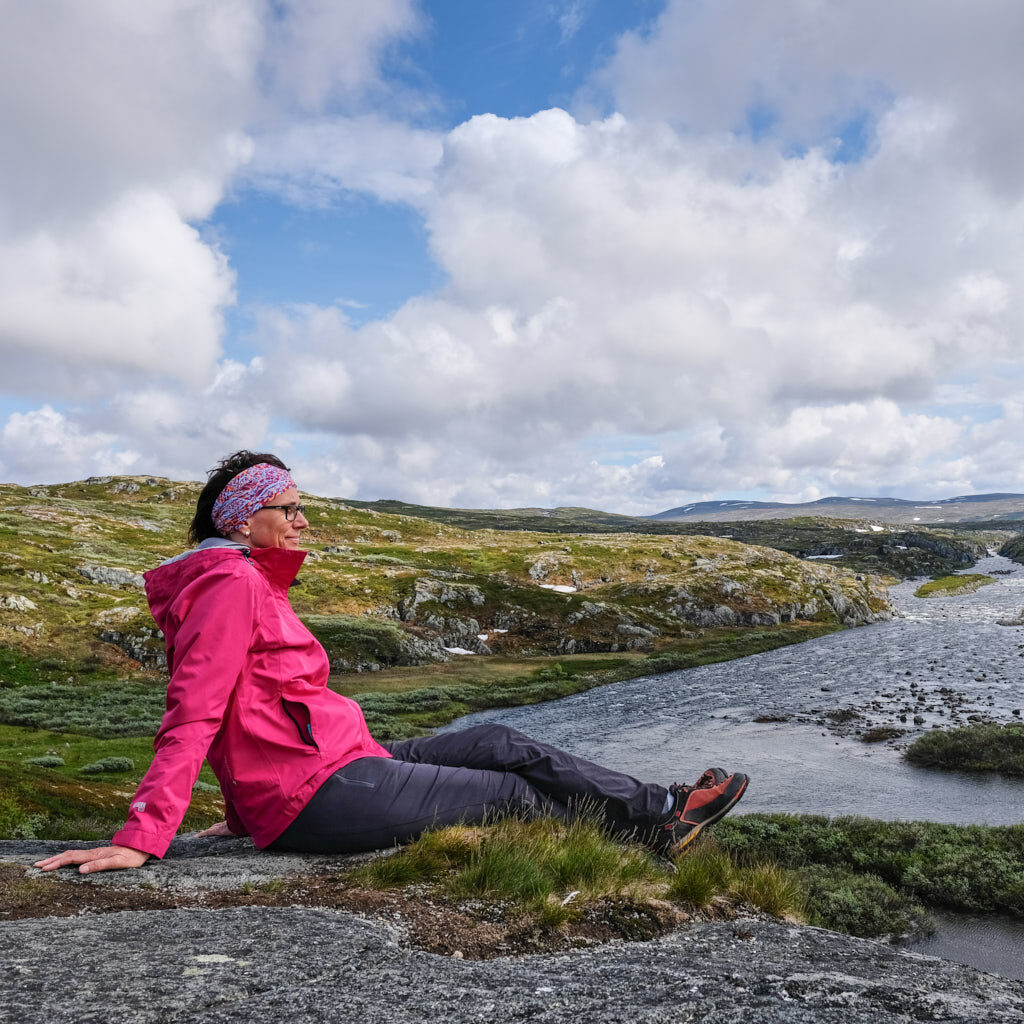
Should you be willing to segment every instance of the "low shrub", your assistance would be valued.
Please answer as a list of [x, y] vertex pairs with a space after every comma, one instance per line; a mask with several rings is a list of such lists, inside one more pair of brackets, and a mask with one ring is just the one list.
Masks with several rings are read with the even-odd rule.
[[[740, 857], [771, 861], [791, 869], [839, 869], [857, 875], [875, 875], [888, 886], [929, 907], [981, 913], [1007, 912], [1024, 918], [1024, 826], [962, 826], [930, 822], [881, 821], [867, 818], [753, 814], [729, 817], [715, 826], [715, 839], [720, 846]], [[813, 895], [808, 908], [813, 916], [816, 904]]]
[[806, 868], [800, 873], [806, 887], [810, 923], [861, 937], [901, 936], [913, 933], [928, 933], [934, 929], [934, 923], [920, 903], [906, 892], [890, 885], [873, 873], [858, 873], [840, 868], [819, 866]]
[[915, 740], [907, 749], [904, 756], [912, 762], [924, 767], [948, 770], [975, 771], [992, 771], [1015, 776], [1024, 775], [1024, 724], [977, 724], [955, 729], [931, 731]]
[[136, 736], [152, 736], [157, 731], [165, 709], [165, 684], [108, 681], [83, 685], [64, 684], [30, 685], [0, 690], [0, 722], [10, 725], [103, 737]]
[[58, 755], [49, 753], [40, 756], [25, 758], [22, 762], [23, 764], [48, 768], [54, 768], [63, 767], [65, 763], [64, 759]]
[[95, 774], [130, 771], [134, 768], [134, 761], [129, 757], [111, 756], [82, 766], [79, 770], [83, 774]]

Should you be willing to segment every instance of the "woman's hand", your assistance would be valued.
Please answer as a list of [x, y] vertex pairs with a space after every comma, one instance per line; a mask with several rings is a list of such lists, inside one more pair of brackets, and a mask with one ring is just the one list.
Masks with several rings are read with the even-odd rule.
[[235, 837], [236, 833], [232, 832], [225, 821], [221, 821], [206, 829], [197, 833], [195, 837], [206, 837], [210, 836], [227, 837]]
[[149, 854], [132, 848], [116, 846], [98, 848], [81, 850], [69, 850], [37, 862], [33, 865], [44, 871], [49, 871], [67, 865], [78, 864], [80, 874], [106, 870], [142, 867], [150, 858]]

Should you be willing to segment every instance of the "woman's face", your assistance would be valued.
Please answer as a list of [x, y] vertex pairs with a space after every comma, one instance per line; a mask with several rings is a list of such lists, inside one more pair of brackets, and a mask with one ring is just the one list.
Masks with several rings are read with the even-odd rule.
[[[253, 547], [263, 548], [274, 547], [299, 549], [302, 531], [309, 526], [308, 521], [300, 511], [293, 520], [287, 521], [284, 509], [274, 508], [260, 508], [241, 528], [244, 540]], [[299, 492], [293, 487], [272, 498], [269, 505], [298, 505], [300, 501]], [[247, 529], [249, 536], [244, 536]]]

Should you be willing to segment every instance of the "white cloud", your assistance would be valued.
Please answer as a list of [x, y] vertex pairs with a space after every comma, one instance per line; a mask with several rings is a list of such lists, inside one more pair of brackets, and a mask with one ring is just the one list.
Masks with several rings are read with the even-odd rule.
[[1024, 68], [1019, 58], [1019, 41], [1024, 30], [1024, 8], [1014, 0], [990, 0], [976, 5], [953, 0], [908, 0], [896, 5], [880, 0], [860, 0], [852, 4], [778, 0], [768, 5], [757, 0], [670, 1], [649, 34], [626, 33], [604, 73], [602, 83], [613, 95], [618, 108], [631, 117], [668, 119], [698, 133], [741, 129], [754, 108], [769, 116], [771, 132], [789, 142], [815, 143], [829, 139], [853, 116], [877, 117], [896, 103], [915, 99], [934, 117], [945, 117], [957, 123], [957, 145], [947, 154], [957, 166], [969, 166], [998, 189], [1019, 195], [1024, 164], [1024, 135], [1008, 128], [1017, 124], [1016, 99], [1024, 85]]
[[[798, 0], [670, 4], [648, 35], [625, 37], [601, 79], [620, 112], [590, 120], [556, 109], [513, 120], [483, 113], [445, 133], [413, 129], [400, 116], [409, 95], [364, 107], [391, 87], [381, 69], [390, 43], [420, 28], [412, 4], [236, 3], [101, 4], [87, 21], [72, 4], [57, 28], [30, 7], [18, 12], [20, 38], [55, 44], [36, 67], [15, 52], [3, 75], [33, 84], [26, 107], [3, 111], [26, 158], [6, 157], [13, 184], [9, 205], [0, 207], [0, 339], [15, 385], [49, 395], [62, 385], [56, 361], [70, 367], [62, 386], [110, 388], [122, 371], [148, 377], [108, 405], [9, 420], [4, 463], [34, 417], [44, 426], [35, 459], [52, 444], [98, 463], [130, 446], [164, 472], [191, 476], [232, 447], [282, 443], [312, 490], [463, 505], [584, 504], [640, 513], [731, 490], [801, 497], [905, 487], [922, 497], [977, 488], [1024, 489], [1013, 479], [1024, 451], [1011, 404], [1020, 367], [1024, 138], [1013, 104], [1024, 81], [1013, 40], [1024, 14], [1010, 2], [810, 5]], [[239, 182], [275, 191], [295, 203], [319, 205], [354, 190], [413, 206], [423, 214], [431, 251], [448, 282], [435, 293], [412, 298], [388, 318], [356, 327], [340, 306], [260, 309], [245, 360], [220, 355], [221, 318], [234, 282], [216, 248], [189, 225]], [[852, 115], [866, 115], [868, 145], [857, 161], [835, 163], [835, 132]], [[600, 463], [590, 438], [642, 437], [637, 455]], [[961, 417], [966, 393], [974, 403], [1006, 402], [1003, 418], [978, 426]], [[763, 139], [733, 132], [755, 106], [777, 119]], [[53, 156], [62, 146], [82, 155], [63, 164]], [[569, 31], [578, 4], [558, 6]], [[70, 53], [75, 31], [86, 56]]]
[[362, 115], [355, 117], [320, 118], [289, 124], [261, 135], [256, 144], [253, 160], [246, 169], [246, 180], [262, 190], [277, 192], [298, 205], [314, 205], [333, 201], [339, 192], [354, 191], [368, 192], [386, 201], [399, 201], [415, 204], [432, 189], [433, 170], [441, 157], [442, 143], [439, 133], [414, 129], [403, 123], [385, 120], [375, 115]]
[[11, 415], [0, 434], [0, 475], [3, 479], [40, 483], [49, 483], [83, 478], [90, 475], [101, 475], [133, 472], [140, 458], [140, 452], [125, 448], [114, 432], [83, 432], [79, 426], [47, 404], [39, 409]]
[[[0, 44], [0, 179], [0, 353], [5, 357], [7, 388], [54, 398], [109, 388], [120, 371], [179, 379], [200, 388], [221, 355], [224, 310], [234, 302], [234, 275], [213, 242], [202, 239], [192, 224], [207, 218], [253, 153], [260, 133], [284, 132], [274, 140], [292, 147], [289, 166], [307, 168], [317, 161], [302, 145], [303, 134], [318, 130], [285, 121], [296, 110], [315, 117], [381, 88], [379, 62], [389, 43], [418, 29], [411, 0], [381, 0], [372, 4], [254, 0], [148, 0], [144, 3], [49, 1], [36, 4], [6, 4]], [[377, 186], [405, 195], [402, 175], [349, 169], [355, 187]], [[387, 159], [401, 148], [396, 135], [373, 124], [348, 135], [381, 138], [373, 159]], [[412, 159], [409, 178], [422, 160]]]
[[276, 17], [269, 27], [270, 38], [264, 62], [270, 82], [268, 91], [279, 102], [288, 101], [301, 112], [316, 115], [327, 105], [357, 98], [369, 90], [385, 90], [379, 67], [381, 51], [421, 30], [424, 24], [412, 0], [374, 0], [370, 3], [329, 0], [279, 0], [273, 7]]
[[82, 398], [104, 383], [82, 370], [97, 367], [160, 371], [195, 385], [200, 384], [213, 369], [220, 344], [221, 309], [232, 300], [234, 276], [219, 253], [202, 242], [196, 230], [185, 223], [165, 195], [155, 192], [126, 194], [113, 207], [62, 231], [40, 230], [0, 245], [0, 353], [6, 361], [8, 386], [16, 384], [23, 373], [37, 373], [41, 363], [54, 392], [61, 388]]

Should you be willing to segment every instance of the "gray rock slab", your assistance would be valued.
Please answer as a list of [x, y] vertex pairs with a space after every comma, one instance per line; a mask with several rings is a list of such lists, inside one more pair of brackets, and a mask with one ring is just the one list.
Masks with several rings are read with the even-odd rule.
[[[238, 908], [133, 911], [0, 922], [0, 1021], [22, 1024], [110, 1022], [333, 1021], [561, 1021], [580, 1013], [588, 1023], [670, 1021], [885, 1024], [925, 1020], [981, 1024], [1024, 1023], [1024, 985], [945, 961], [819, 929], [759, 921], [696, 924], [654, 942], [612, 944], [587, 950], [476, 963], [410, 949], [400, 920], [366, 919], [338, 910], [302, 907], [242, 907]], [[333, 873], [367, 858], [293, 855], [257, 852], [248, 839], [198, 838], [188, 835], [177, 838], [165, 858], [139, 869], [83, 876], [64, 868], [58, 877], [76, 884], [178, 890], [220, 890], [283, 878]], [[0, 860], [26, 865], [61, 850], [97, 844], [25, 840], [0, 842]]]
[[[74, 868], [63, 868], [54, 873], [30, 869], [29, 877], [60, 877], [62, 881], [130, 888], [141, 887], [176, 890], [203, 890], [236, 889], [246, 884], [256, 884], [298, 876], [330, 874], [394, 852], [389, 850], [350, 856], [276, 853], [256, 850], [249, 838], [196, 837], [193, 833], [176, 837], [162, 860], [152, 859], [141, 868], [124, 871], [109, 871], [83, 876]], [[31, 866], [34, 862], [69, 849], [87, 849], [103, 845], [99, 842], [23, 840], [19, 841], [0, 841], [0, 860]]]
[[918, 1021], [1018, 1024], [1024, 1019], [1024, 986], [941, 961], [817, 929], [751, 921], [697, 925], [651, 943], [616, 944], [567, 954], [472, 962], [406, 949], [398, 926], [325, 909], [247, 907], [220, 911], [188, 910], [134, 912], [0, 923], [0, 955], [5, 983], [0, 989], [0, 1019], [29, 1024], [136, 1022], [326, 1022], [515, 1021], [660, 1022], [667, 1021], [877, 1024]]

